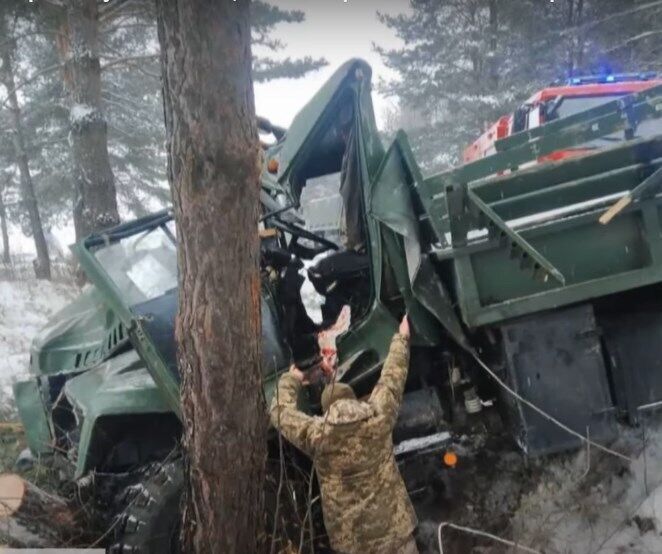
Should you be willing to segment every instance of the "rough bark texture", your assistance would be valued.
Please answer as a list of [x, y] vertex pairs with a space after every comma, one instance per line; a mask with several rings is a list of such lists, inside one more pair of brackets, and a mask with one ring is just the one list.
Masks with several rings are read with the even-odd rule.
[[117, 224], [119, 219], [114, 179], [109, 160], [107, 144], [107, 126], [101, 107], [101, 74], [98, 43], [99, 37], [99, 18], [97, 0], [67, 0], [67, 29], [70, 40], [70, 47], [68, 51], [60, 46], [59, 52], [67, 54], [65, 75], [69, 76], [69, 90], [72, 101], [70, 116], [71, 145], [74, 169], [73, 174], [75, 186], [74, 221], [77, 241], [89, 234]]
[[16, 162], [20, 173], [20, 187], [22, 204], [27, 212], [34, 241], [37, 258], [34, 264], [36, 278], [51, 279], [50, 263], [46, 240], [45, 239], [27, 156], [20, 106], [18, 100], [12, 62], [14, 42], [5, 38], [9, 36], [5, 14], [0, 9], [0, 37], [4, 37], [0, 42], [0, 56], [3, 64], [0, 70], [0, 77], [8, 93], [8, 105], [12, 130], [11, 130]]
[[3, 192], [3, 188], [0, 188], [0, 229], [2, 236], [2, 247], [3, 245], [2, 259], [4, 263], [9, 264], [11, 256], [10, 251], [10, 246], [7, 222], [7, 218], [5, 206], [2, 194]]
[[156, 0], [162, 56], [169, 170], [179, 235], [180, 303], [176, 330], [179, 347], [179, 365], [182, 376], [182, 395], [189, 482], [183, 525], [184, 552], [257, 552], [262, 535], [264, 470], [266, 455], [266, 415], [260, 379], [260, 303], [258, 223], [259, 173], [260, 158], [253, 100], [248, 2], [227, 0]]
[[78, 534], [76, 518], [65, 501], [61, 498], [45, 492], [14, 474], [1, 474], [0, 479], [0, 538], [14, 546], [21, 547], [52, 547], [56, 545], [66, 543], [67, 539]]

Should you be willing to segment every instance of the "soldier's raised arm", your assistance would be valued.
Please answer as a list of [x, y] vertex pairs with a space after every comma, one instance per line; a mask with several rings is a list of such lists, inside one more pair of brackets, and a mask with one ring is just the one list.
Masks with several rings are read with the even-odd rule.
[[400, 325], [399, 331], [392, 339], [388, 356], [385, 361], [379, 381], [375, 386], [369, 399], [369, 403], [380, 413], [384, 415], [391, 428], [395, 423], [402, 399], [409, 366], [410, 348], [409, 342], [410, 338], [409, 325], [406, 315]]
[[293, 365], [288, 372], [283, 374], [279, 380], [276, 393], [273, 398], [270, 410], [270, 419], [275, 428], [280, 431], [287, 440], [308, 455], [312, 456], [314, 449], [315, 418], [306, 414], [297, 408], [297, 402], [299, 393], [304, 380], [304, 374]]

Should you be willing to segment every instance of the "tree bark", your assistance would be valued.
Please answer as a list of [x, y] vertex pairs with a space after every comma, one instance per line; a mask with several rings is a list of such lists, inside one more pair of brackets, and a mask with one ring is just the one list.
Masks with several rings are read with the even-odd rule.
[[[567, 63], [567, 74], [569, 77], [573, 75], [575, 70], [575, 47], [576, 41], [575, 32], [572, 32], [569, 36], [568, 40]], [[571, 29], [574, 25], [575, 15], [575, 0], [568, 0], [566, 23], [566, 29]]]
[[21, 547], [53, 547], [57, 545], [65, 544], [73, 537], [80, 534], [75, 517], [64, 499], [45, 492], [14, 474], [1, 474], [0, 479], [0, 537], [14, 546]]
[[497, 0], [489, 0], [489, 33], [490, 31], [489, 46], [490, 50], [489, 59], [490, 82], [495, 93], [499, 85], [499, 73], [498, 69], [499, 65], [497, 57], [498, 35], [498, 27], [499, 23], [498, 14], [498, 7]]
[[74, 170], [73, 174], [75, 186], [74, 213], [74, 223], [77, 241], [90, 234], [118, 224], [119, 219], [114, 178], [110, 164], [107, 143], [107, 124], [101, 108], [101, 74], [98, 43], [99, 37], [99, 17], [97, 0], [67, 0], [67, 29], [70, 40], [70, 49], [59, 47], [60, 52], [67, 52], [65, 75], [69, 78], [69, 90], [72, 101], [70, 116], [71, 145]]
[[9, 265], [11, 256], [10, 251], [10, 246], [8, 230], [6, 210], [3, 197], [4, 187], [0, 189], [0, 229], [2, 236], [3, 251], [2, 258], [4, 263]]
[[182, 531], [185, 552], [258, 552], [263, 523], [263, 495], [267, 422], [260, 377], [260, 301], [258, 224], [260, 156], [256, 126], [251, 68], [249, 2], [226, 0], [156, 0], [161, 47], [169, 174], [179, 238], [180, 301], [176, 329], [182, 385], [182, 400], [189, 481]]
[[8, 98], [10, 117], [12, 128], [12, 139], [16, 161], [19, 169], [21, 198], [23, 204], [27, 212], [37, 255], [34, 265], [36, 277], [40, 279], [51, 279], [49, 255], [30, 171], [22, 122], [21, 110], [16, 92], [16, 87], [13, 69], [13, 59], [15, 44], [12, 40], [5, 40], [9, 35], [9, 31], [5, 17], [6, 14], [0, 11], [0, 37], [3, 37], [0, 48], [0, 57], [2, 61], [1, 75], [3, 83], [8, 92]]
[[[579, 31], [576, 35], [577, 44], [575, 58], [576, 56], [576, 65], [578, 68], [582, 68], [584, 63], [584, 51], [586, 39], [586, 33]], [[584, 14], [584, 0], [578, 0], [577, 9], [577, 25], [579, 28], [583, 24]]]

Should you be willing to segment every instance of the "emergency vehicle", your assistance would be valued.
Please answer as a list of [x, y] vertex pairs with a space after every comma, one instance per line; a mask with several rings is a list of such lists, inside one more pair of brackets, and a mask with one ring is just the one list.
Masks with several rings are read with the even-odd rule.
[[[590, 109], [618, 98], [662, 84], [662, 78], [651, 72], [640, 73], [596, 75], [580, 77], [573, 77], [562, 83], [558, 82], [534, 94], [520, 107], [514, 113], [503, 116], [486, 130], [479, 138], [465, 149], [463, 155], [463, 163], [469, 163], [496, 153], [495, 142], [518, 132], [535, 128], [547, 122], [566, 117]], [[580, 156], [603, 147], [626, 140], [622, 133], [616, 133], [587, 143], [576, 148], [557, 151], [539, 158], [537, 162], [551, 161]], [[633, 138], [647, 138], [662, 133], [662, 119], [645, 121], [639, 125]]]

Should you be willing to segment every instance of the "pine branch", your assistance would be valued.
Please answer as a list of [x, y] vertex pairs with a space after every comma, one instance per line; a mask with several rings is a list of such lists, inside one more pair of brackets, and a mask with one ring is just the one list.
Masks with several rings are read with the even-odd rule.
[[662, 34], [662, 28], [654, 30], [643, 32], [633, 37], [631, 37], [617, 45], [607, 49], [602, 52], [606, 53], [612, 53], [616, 51], [631, 45], [636, 42], [638, 42], [649, 37]]
[[99, 13], [99, 20], [102, 24], [110, 20], [117, 14], [126, 11], [127, 7], [134, 5], [141, 0], [116, 0], [112, 3], [104, 3], [100, 6]]
[[128, 56], [121, 58], [112, 59], [101, 67], [101, 71], [104, 71], [110, 68], [118, 65], [131, 64], [140, 61], [154, 60], [159, 58], [161, 54], [155, 53], [157, 54], [149, 54], [133, 56]]
[[662, 0], [656, 0], [651, 2], [612, 14], [598, 20], [588, 22], [564, 30], [559, 33], [562, 36], [566, 36], [572, 34], [584, 33], [589, 30], [613, 20], [617, 19], [621, 19], [626, 16], [634, 14], [643, 11], [662, 6]]
[[255, 82], [263, 82], [276, 79], [294, 79], [299, 78], [311, 71], [317, 70], [329, 64], [325, 58], [315, 59], [308, 56], [303, 58], [293, 60], [289, 57], [284, 60], [275, 60], [268, 58], [254, 58], [253, 63], [253, 77]]
[[41, 29], [37, 31], [31, 31], [27, 32], [17, 35], [11, 37], [0, 41], [0, 48], [8, 44], [17, 42], [19, 40], [27, 37], [36, 36], [42, 36], [45, 34], [55, 35], [57, 31], [53, 30], [43, 29], [39, 28]]
[[0, 107], [5, 107], [9, 101], [9, 96], [13, 93], [32, 83], [42, 76], [47, 75], [59, 69], [64, 67], [64, 64], [58, 63], [46, 68], [36, 72], [32, 76], [25, 80], [19, 83], [12, 89], [6, 91], [7, 97], [1, 104], [0, 102]]

